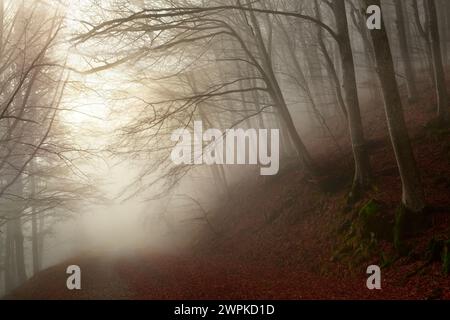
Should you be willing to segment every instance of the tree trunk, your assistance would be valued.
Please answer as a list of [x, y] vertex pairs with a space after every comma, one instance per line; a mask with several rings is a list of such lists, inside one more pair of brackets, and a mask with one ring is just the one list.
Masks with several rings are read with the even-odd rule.
[[[24, 243], [24, 238], [22, 228], [22, 201], [15, 199], [9, 199], [6, 203], [2, 204], [5, 208], [7, 213], [7, 227], [6, 254], [5, 281], [6, 287], [8, 291], [13, 289], [27, 280], [25, 264]], [[11, 187], [10, 192], [20, 198], [23, 194], [24, 185], [20, 176]]]
[[[338, 73], [335, 68], [333, 60], [328, 51], [323, 38], [323, 30], [320, 26], [317, 29], [317, 39], [319, 46], [320, 50], [324, 57], [325, 61], [325, 65], [327, 72], [328, 76], [331, 80], [334, 89], [336, 101], [344, 116], [348, 122], [348, 118], [347, 111], [345, 104]], [[318, 4], [317, 0], [315, 0], [315, 15], [318, 20], [322, 21], [322, 16], [319, 4]]]
[[[278, 110], [280, 115], [284, 122], [304, 168], [309, 174], [316, 175], [316, 170], [311, 157], [296, 128], [286, 103], [281, 89], [274, 73], [272, 63], [263, 39], [259, 24], [255, 15], [251, 10], [249, 13], [256, 40], [257, 45], [260, 52], [264, 71], [262, 75], [268, 86], [268, 90], [270, 95]], [[251, 7], [250, 1], [247, 1], [247, 5]]]
[[25, 265], [24, 242], [24, 238], [22, 230], [22, 219], [18, 216], [13, 220], [14, 226], [14, 236], [15, 254], [17, 271], [17, 275], [19, 283], [20, 284], [24, 283], [27, 279]]
[[345, 1], [337, 1], [332, 3], [339, 37], [340, 38], [339, 47], [343, 77], [344, 94], [346, 102], [349, 128], [355, 164], [355, 171], [353, 183], [353, 197], [360, 191], [365, 189], [371, 184], [372, 176], [370, 161], [364, 136], [363, 128], [360, 111], [358, 96], [355, 69], [350, 39], [348, 31], [348, 24], [345, 5]]
[[0, 227], [0, 283], [2, 283], [2, 285], [0, 285], [0, 296], [4, 290], [4, 281], [1, 279], [4, 279], [5, 265], [5, 257], [6, 243], [3, 230]]
[[[424, 199], [423, 190], [409, 138], [404, 118], [399, 90], [396, 81], [393, 60], [386, 31], [386, 27], [384, 24], [381, 30], [372, 30], [371, 35], [374, 46], [376, 60], [385, 103], [385, 110], [390, 136], [399, 170], [402, 183], [402, 202], [407, 209], [413, 212], [419, 212], [423, 210], [424, 206]], [[380, 5], [380, 0], [365, 0], [367, 6], [372, 5]]]
[[431, 51], [431, 45], [429, 37], [429, 15], [427, 10], [425, 8], [425, 20], [424, 25], [422, 25], [420, 17], [419, 9], [418, 0], [414, 0], [412, 4], [413, 11], [415, 20], [415, 23], [420, 35], [425, 43], [425, 53], [427, 61], [429, 71], [432, 84], [435, 85], [435, 78], [433, 68], [432, 56]]
[[437, 11], [439, 14], [438, 20], [440, 23], [440, 31], [442, 58], [444, 66], [447, 65], [448, 59], [448, 40], [450, 24], [449, 23], [450, 6], [447, 0], [441, 0], [437, 7]]
[[34, 202], [37, 200], [35, 199], [36, 193], [36, 179], [34, 175], [34, 161], [31, 161], [31, 168], [32, 174], [30, 184], [31, 182], [31, 193], [32, 201], [31, 218], [32, 240], [32, 253], [33, 273], [35, 276], [39, 271], [39, 260], [38, 241], [37, 218], [38, 220], [36, 209]]
[[[266, 126], [264, 119], [264, 112], [263, 107], [261, 104], [259, 93], [253, 90], [252, 94], [254, 105], [255, 103], [256, 110], [258, 113], [257, 120], [259, 128], [263, 129], [267, 127]], [[251, 78], [252, 78], [250, 82], [253, 88], [257, 87], [257, 82], [255, 78], [255, 74], [253, 69], [251, 69], [250, 72]]]
[[39, 254], [38, 257], [38, 266], [39, 270], [42, 270], [43, 266], [44, 255], [44, 251], [45, 231], [45, 216], [42, 214], [40, 214], [38, 220], [38, 250]]
[[5, 288], [6, 292], [9, 292], [15, 288], [17, 284], [16, 276], [15, 272], [14, 253], [14, 241], [13, 235], [12, 220], [8, 220], [6, 224], [6, 231], [5, 250], [4, 273], [4, 278]]
[[430, 34], [431, 46], [435, 84], [437, 96], [437, 104], [438, 121], [442, 124], [450, 124], [450, 112], [448, 102], [448, 96], [444, 71], [441, 48], [437, 15], [435, 0], [426, 0], [427, 8], [430, 20]]
[[394, 1], [395, 5], [397, 20], [397, 26], [399, 42], [401, 58], [404, 66], [408, 98], [409, 102], [413, 102], [417, 100], [417, 91], [415, 75], [410, 53], [408, 46], [408, 42], [407, 35], [405, 28], [405, 23], [409, 23], [404, 19], [404, 10], [402, 1]]

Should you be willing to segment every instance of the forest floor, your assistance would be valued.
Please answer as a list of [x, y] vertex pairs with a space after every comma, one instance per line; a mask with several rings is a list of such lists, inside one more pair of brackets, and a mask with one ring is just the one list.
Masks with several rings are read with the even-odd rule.
[[[350, 209], [346, 203], [351, 171], [346, 158], [339, 159], [323, 156], [321, 162], [325, 175], [326, 192], [318, 190], [317, 181], [307, 182], [301, 171], [294, 166], [285, 170], [275, 178], [237, 190], [235, 199], [224, 206], [210, 221], [212, 225], [220, 226], [220, 235], [205, 233], [191, 253], [168, 254], [152, 250], [136, 250], [125, 255], [106, 254], [74, 258], [63, 264], [49, 268], [31, 279], [7, 298], [22, 299], [450, 299], [450, 277], [444, 275], [441, 258], [429, 259], [427, 249], [432, 238], [448, 240], [450, 233], [450, 132], [424, 127], [433, 115], [432, 109], [412, 105], [406, 113], [416, 156], [421, 173], [429, 208], [426, 212], [433, 224], [420, 234], [410, 238], [405, 242], [412, 248], [407, 255], [397, 256], [390, 233], [363, 246], [367, 241], [358, 241], [352, 250], [343, 250], [351, 239], [348, 224], [367, 203], [377, 203], [377, 216], [389, 225], [393, 225], [395, 213], [401, 197], [401, 185], [391, 145], [382, 125], [370, 135], [370, 153], [376, 179], [374, 189]], [[70, 264], [80, 265], [82, 272], [82, 290], [67, 291], [65, 267]], [[382, 265], [382, 290], [368, 290], [366, 286], [366, 268], [371, 264]]]

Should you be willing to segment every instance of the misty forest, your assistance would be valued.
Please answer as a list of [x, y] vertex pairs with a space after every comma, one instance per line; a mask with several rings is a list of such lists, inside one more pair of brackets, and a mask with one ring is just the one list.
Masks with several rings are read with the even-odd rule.
[[[450, 0], [0, 0], [0, 295], [9, 299], [373, 299], [450, 299]], [[68, 290], [66, 283], [68, 265], [80, 266], [82, 290]], [[381, 290], [367, 288], [367, 267], [373, 265], [381, 267]], [[233, 155], [240, 148], [228, 143], [230, 131], [243, 133], [246, 153]], [[179, 147], [190, 161], [173, 161]], [[259, 132], [259, 147], [251, 147], [252, 132]], [[184, 131], [182, 142], [173, 135]], [[260, 140], [266, 132], [270, 141]]]

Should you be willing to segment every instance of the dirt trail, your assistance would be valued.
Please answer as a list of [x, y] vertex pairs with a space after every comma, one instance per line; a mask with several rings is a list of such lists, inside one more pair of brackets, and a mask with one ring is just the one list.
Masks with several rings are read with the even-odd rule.
[[[241, 264], [231, 261], [208, 260], [195, 257], [185, 257], [166, 256], [155, 254], [144, 256], [135, 254], [120, 257], [111, 255], [75, 259], [44, 271], [36, 277], [32, 278], [7, 299], [181, 299], [273, 299], [277, 298], [294, 299], [327, 298], [339, 298], [350, 297], [355, 283], [350, 285], [351, 289], [347, 289], [340, 284], [336, 285], [339, 279], [322, 277], [307, 271], [293, 270], [287, 273], [286, 268], [279, 269], [269, 266]], [[69, 291], [66, 287], [66, 276], [65, 269], [70, 264], [78, 264], [82, 271], [82, 290], [75, 290]], [[358, 286], [363, 287], [360, 282]]]

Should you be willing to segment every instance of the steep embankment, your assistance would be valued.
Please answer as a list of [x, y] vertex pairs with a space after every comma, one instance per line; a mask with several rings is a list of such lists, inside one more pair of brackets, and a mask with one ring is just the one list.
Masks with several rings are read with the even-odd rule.
[[[140, 299], [366, 299], [450, 298], [450, 278], [443, 275], [440, 256], [430, 259], [427, 248], [432, 238], [448, 239], [450, 222], [450, 132], [423, 127], [432, 116], [432, 111], [421, 111], [417, 105], [416, 110], [408, 113], [408, 120], [423, 181], [427, 200], [430, 207], [425, 213], [432, 219], [432, 226], [421, 235], [408, 239], [407, 243], [412, 249], [408, 255], [398, 258], [393, 247], [391, 233], [376, 239], [349, 244], [353, 238], [348, 235], [352, 220], [368, 202], [377, 204], [377, 216], [388, 226], [393, 223], [395, 211], [401, 196], [401, 187], [391, 146], [382, 128], [372, 135], [371, 152], [376, 179], [376, 188], [350, 209], [345, 202], [350, 170], [342, 159], [323, 159], [324, 181], [305, 181], [300, 170], [292, 167], [273, 179], [238, 191], [235, 200], [223, 207], [211, 224], [220, 226], [221, 236], [205, 233], [192, 254], [169, 255], [151, 251], [139, 250], [124, 256], [105, 255], [80, 257], [44, 271], [30, 280], [7, 298], [79, 299], [135, 298]], [[366, 268], [370, 263], [382, 264], [382, 291], [371, 291], [366, 288]], [[65, 286], [66, 278], [65, 269], [68, 264], [78, 264], [82, 270], [82, 291], [68, 291]], [[318, 191], [319, 182], [327, 186], [327, 192]]]

